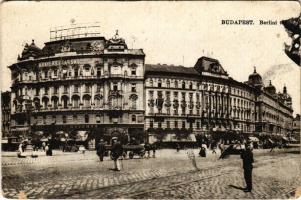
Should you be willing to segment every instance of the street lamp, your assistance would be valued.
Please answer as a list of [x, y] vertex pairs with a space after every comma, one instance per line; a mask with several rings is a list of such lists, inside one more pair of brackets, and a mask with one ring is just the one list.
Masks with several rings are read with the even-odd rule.
[[31, 131], [31, 115], [33, 110], [32, 101], [29, 96], [24, 96], [23, 98], [25, 102], [26, 115], [28, 128], [28, 136], [32, 136]]

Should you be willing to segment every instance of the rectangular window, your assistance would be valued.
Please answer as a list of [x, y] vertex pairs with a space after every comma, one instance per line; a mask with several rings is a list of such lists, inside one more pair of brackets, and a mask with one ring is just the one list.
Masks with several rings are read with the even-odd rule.
[[197, 129], [200, 129], [200, 122], [197, 122], [196, 127], [197, 125]]
[[100, 115], [96, 115], [96, 123], [100, 123]]
[[43, 116], [43, 124], [46, 124], [46, 116]]
[[58, 94], [58, 87], [56, 85], [53, 89], [53, 94]]
[[73, 123], [77, 123], [77, 115], [73, 115]]
[[68, 93], [68, 86], [64, 85], [63, 92], [63, 93], [67, 94], [65, 93]]
[[131, 85], [131, 92], [136, 92], [136, 85], [137, 84], [133, 83]]
[[178, 110], [176, 108], [174, 111], [174, 115], [178, 115]]
[[193, 127], [193, 122], [190, 122], [189, 127], [191, 130]]
[[89, 85], [85, 85], [85, 92], [87, 93], [91, 92], [90, 91], [91, 86]]
[[178, 128], [178, 121], [175, 121], [174, 124], [175, 128]]
[[78, 93], [79, 91], [79, 86], [78, 85], [74, 85], [74, 93]]
[[167, 128], [170, 128], [170, 121], [168, 121], [166, 122]]
[[63, 123], [66, 123], [67, 121], [65, 114], [63, 117]]
[[182, 121], [182, 127], [184, 130], [185, 126], [185, 121]]
[[150, 121], [150, 128], [153, 128], [153, 121]]
[[158, 122], [158, 128], [162, 128], [162, 123], [160, 122]]
[[99, 84], [97, 84], [96, 92], [99, 93], [101, 90], [101, 85]]
[[132, 122], [136, 122], [136, 115], [132, 115]]
[[101, 75], [101, 69], [99, 68], [97, 68], [97, 76], [100, 77]]
[[118, 90], [118, 86], [117, 83], [113, 83], [113, 90], [116, 91]]
[[47, 87], [45, 87], [45, 95], [48, 95], [49, 88]]
[[132, 68], [131, 70], [131, 74], [132, 76], [136, 76], [136, 68]]

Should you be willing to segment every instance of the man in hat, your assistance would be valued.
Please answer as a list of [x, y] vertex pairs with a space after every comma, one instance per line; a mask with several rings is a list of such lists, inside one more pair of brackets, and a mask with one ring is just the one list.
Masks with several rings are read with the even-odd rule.
[[112, 148], [112, 157], [114, 161], [114, 170], [119, 171], [120, 171], [120, 164], [118, 160], [118, 158], [122, 155], [123, 151], [122, 145], [120, 141], [119, 141], [117, 137], [113, 137], [115, 138], [112, 138], [112, 143], [113, 141]]
[[252, 171], [253, 167], [252, 163], [254, 162], [253, 155], [250, 145], [250, 143], [246, 143], [245, 145], [245, 149], [242, 149], [241, 152], [241, 157], [243, 161], [244, 176], [246, 184], [246, 189], [245, 187], [244, 192], [251, 192], [252, 188]]
[[97, 144], [96, 148], [96, 152], [100, 160], [101, 163], [103, 160], [104, 154], [106, 149], [105, 148], [105, 144], [103, 139], [102, 138], [98, 144]]

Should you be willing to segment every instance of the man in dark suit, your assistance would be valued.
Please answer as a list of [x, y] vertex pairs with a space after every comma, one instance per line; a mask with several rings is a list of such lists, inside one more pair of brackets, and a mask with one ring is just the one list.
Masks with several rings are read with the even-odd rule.
[[96, 152], [99, 157], [101, 163], [103, 160], [104, 154], [106, 150], [105, 148], [105, 144], [103, 139], [102, 138], [98, 144], [97, 144], [96, 148]]
[[123, 153], [123, 148], [121, 143], [116, 136], [115, 138], [111, 139], [113, 140], [112, 153], [112, 157], [114, 161], [114, 170], [119, 171], [120, 171], [120, 164], [118, 160], [118, 159]]
[[241, 152], [241, 157], [243, 161], [244, 176], [246, 184], [246, 189], [245, 187], [244, 192], [251, 192], [252, 188], [252, 173], [253, 165], [252, 163], [254, 162], [253, 155], [252, 150], [251, 152], [250, 144], [246, 143], [245, 145], [245, 149], [242, 149]]

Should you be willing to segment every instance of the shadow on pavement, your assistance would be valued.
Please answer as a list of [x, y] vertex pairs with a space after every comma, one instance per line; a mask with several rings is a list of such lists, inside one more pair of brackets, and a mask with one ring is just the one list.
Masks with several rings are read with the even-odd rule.
[[244, 190], [245, 188], [233, 185], [227, 185], [230, 187], [241, 190]]

